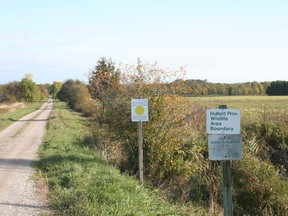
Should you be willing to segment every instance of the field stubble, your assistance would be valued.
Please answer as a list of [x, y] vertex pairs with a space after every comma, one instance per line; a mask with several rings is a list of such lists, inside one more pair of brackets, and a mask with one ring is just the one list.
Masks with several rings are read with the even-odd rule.
[[288, 123], [288, 96], [220, 96], [211, 97], [193, 98], [188, 98], [188, 101], [193, 103], [197, 101], [198, 103], [203, 104], [207, 106], [212, 106], [208, 108], [218, 108], [219, 105], [225, 104], [228, 108], [235, 109], [239, 109], [241, 113], [241, 120], [243, 124], [248, 123], [260, 121], [266, 121], [268, 122], [273, 121], [281, 123]]

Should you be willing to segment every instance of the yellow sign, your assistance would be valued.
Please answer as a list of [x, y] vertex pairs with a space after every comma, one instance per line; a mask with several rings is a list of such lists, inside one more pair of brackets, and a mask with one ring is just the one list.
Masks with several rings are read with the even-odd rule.
[[148, 99], [132, 99], [131, 102], [131, 113], [132, 121], [135, 122], [144, 121], [148, 121]]
[[142, 106], [137, 106], [135, 109], [135, 113], [139, 116], [143, 115], [145, 111], [144, 107]]

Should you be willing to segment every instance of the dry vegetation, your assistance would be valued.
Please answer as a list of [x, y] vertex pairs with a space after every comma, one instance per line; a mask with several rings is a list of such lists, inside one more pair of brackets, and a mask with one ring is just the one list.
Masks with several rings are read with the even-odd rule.
[[[222, 104], [226, 104], [230, 108], [240, 108], [242, 117], [242, 134], [244, 142], [244, 159], [232, 164], [233, 174], [233, 183], [234, 211], [235, 215], [251, 214], [256, 215], [283, 215], [287, 210], [287, 191], [283, 190], [287, 185], [287, 147], [288, 141], [287, 126], [283, 123], [287, 122], [287, 97], [281, 97], [212, 97], [207, 98], [199, 97], [188, 98], [169, 94], [169, 86], [165, 85], [164, 77], [177, 77], [182, 70], [172, 72], [160, 68], [156, 65], [149, 65], [143, 64], [139, 61], [137, 66], [130, 66], [123, 69], [125, 75], [119, 76], [113, 67], [102, 59], [100, 63], [101, 67], [95, 67], [94, 76], [90, 76], [90, 88], [94, 87], [93, 83], [97, 82], [97, 87], [94, 100], [82, 101], [90, 95], [73, 95], [73, 99], [81, 98], [80, 102], [73, 100], [67, 100], [74, 102], [72, 106], [80, 108], [93, 117], [91, 128], [91, 145], [102, 152], [106, 159], [118, 166], [121, 171], [133, 175], [138, 175], [137, 125], [131, 122], [130, 106], [131, 98], [147, 98], [149, 102], [149, 122], [144, 124], [144, 173], [146, 181], [161, 189], [175, 199], [201, 205], [209, 208], [211, 213], [222, 213], [221, 172], [219, 163], [208, 161], [207, 136], [205, 129], [205, 109], [210, 108], [216, 108]], [[96, 108], [87, 112], [90, 106]]]

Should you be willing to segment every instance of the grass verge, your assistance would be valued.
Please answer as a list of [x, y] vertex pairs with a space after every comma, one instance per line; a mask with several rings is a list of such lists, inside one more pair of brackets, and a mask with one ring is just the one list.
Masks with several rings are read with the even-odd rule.
[[184, 206], [169, 203], [157, 190], [149, 189], [139, 184], [135, 178], [123, 175], [114, 167], [108, 164], [98, 156], [97, 152], [86, 145], [85, 138], [87, 131], [88, 120], [72, 112], [62, 103], [57, 103], [54, 107], [53, 115], [48, 124], [48, 130], [44, 139], [44, 143], [39, 150], [39, 160], [36, 164], [36, 168], [47, 178], [50, 192], [49, 195], [51, 205], [55, 210], [57, 215], [193, 215], [190, 209]]
[[16, 110], [17, 111], [1, 113], [0, 116], [0, 131], [12, 124], [16, 121], [28, 114], [39, 109], [44, 102], [30, 102], [32, 103], [27, 103], [24, 108]]

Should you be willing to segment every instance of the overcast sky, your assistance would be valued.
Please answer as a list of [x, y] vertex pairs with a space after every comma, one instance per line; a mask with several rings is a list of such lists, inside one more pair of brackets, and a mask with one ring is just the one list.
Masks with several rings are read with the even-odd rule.
[[94, 66], [100, 57], [111, 57], [116, 64], [136, 64], [138, 56], [144, 62], [152, 63], [156, 60], [160, 66], [172, 69], [186, 65], [188, 79], [206, 79], [211, 82], [220, 82], [233, 83], [251, 81], [261, 81], [288, 80], [288, 1], [278, 0], [148, 0], [0, 0], [0, 84], [15, 80], [20, 81], [26, 73], [32, 73], [37, 83], [51, 83], [55, 81], [64, 81], [70, 78], [86, 81], [85, 73]]

